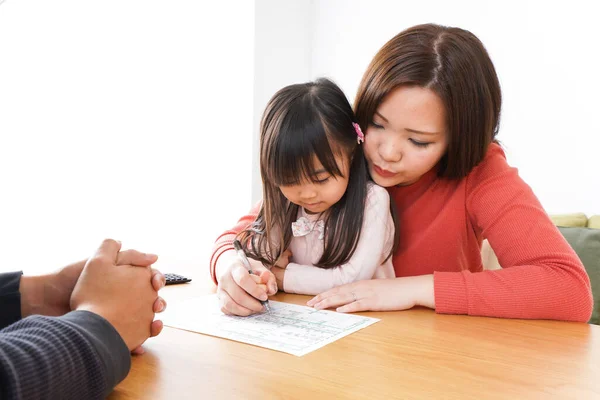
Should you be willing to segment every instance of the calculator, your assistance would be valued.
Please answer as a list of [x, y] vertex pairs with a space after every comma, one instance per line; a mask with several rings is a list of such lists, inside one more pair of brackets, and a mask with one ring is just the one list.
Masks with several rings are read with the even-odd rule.
[[164, 275], [166, 279], [166, 285], [178, 284], [183, 283], [189, 282], [193, 279], [185, 277], [184, 276], [172, 273], [165, 273]]

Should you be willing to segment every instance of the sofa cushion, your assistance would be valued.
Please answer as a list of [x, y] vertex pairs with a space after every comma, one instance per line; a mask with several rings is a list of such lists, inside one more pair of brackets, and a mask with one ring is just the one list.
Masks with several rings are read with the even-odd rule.
[[559, 227], [559, 229], [567, 241], [575, 251], [581, 260], [590, 278], [594, 302], [594, 307], [592, 316], [589, 322], [595, 324], [600, 324], [600, 229], [564, 227]]
[[591, 216], [588, 220], [587, 227], [589, 228], [600, 229], [600, 215], [593, 215], [595, 216]]
[[587, 216], [583, 213], [575, 213], [571, 214], [562, 214], [550, 215], [551, 220], [556, 226], [571, 227], [586, 227], [588, 222]]

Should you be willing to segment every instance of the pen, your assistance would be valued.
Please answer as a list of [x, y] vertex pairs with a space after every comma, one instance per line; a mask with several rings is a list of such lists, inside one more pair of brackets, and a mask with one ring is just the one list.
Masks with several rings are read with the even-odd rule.
[[[239, 241], [240, 240], [235, 239], [233, 243], [235, 249], [238, 257], [242, 262], [250, 274], [254, 274], [254, 272], [251, 267], [250, 263]], [[270, 312], [271, 310], [268, 300], [259, 300], [267, 312]]]

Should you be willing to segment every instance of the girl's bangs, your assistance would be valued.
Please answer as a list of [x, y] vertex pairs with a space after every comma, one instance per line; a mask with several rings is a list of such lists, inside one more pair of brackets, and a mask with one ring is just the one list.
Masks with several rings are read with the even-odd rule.
[[306, 120], [302, 123], [297, 124], [289, 123], [282, 126], [283, 131], [276, 135], [267, 163], [268, 178], [275, 186], [288, 186], [308, 182], [317, 182], [317, 159], [321, 164], [323, 170], [334, 176], [341, 176], [341, 172], [336, 162], [334, 151], [328, 139], [328, 135], [320, 120], [313, 119], [312, 123]]

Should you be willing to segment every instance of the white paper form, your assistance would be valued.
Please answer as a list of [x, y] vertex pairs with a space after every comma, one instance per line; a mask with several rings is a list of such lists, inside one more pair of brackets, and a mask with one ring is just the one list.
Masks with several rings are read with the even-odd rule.
[[216, 295], [209, 295], [190, 299], [170, 306], [160, 317], [165, 326], [207, 334], [271, 349], [298, 356], [302, 356], [379, 321], [379, 319], [330, 311], [319, 311], [309, 307], [269, 300], [272, 312], [257, 314], [247, 317], [239, 317], [229, 316], [222, 313]]

